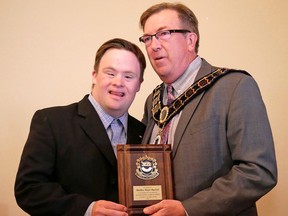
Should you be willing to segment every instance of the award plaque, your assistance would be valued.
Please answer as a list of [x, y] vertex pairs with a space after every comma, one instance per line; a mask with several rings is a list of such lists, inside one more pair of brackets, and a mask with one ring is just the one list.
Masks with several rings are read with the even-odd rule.
[[173, 185], [172, 178], [171, 155], [171, 145], [165, 144], [127, 144], [123, 145], [117, 145], [118, 175], [119, 203], [125, 205], [128, 209], [128, 215], [138, 216], [143, 215], [143, 208], [156, 203], [164, 199], [173, 199]]

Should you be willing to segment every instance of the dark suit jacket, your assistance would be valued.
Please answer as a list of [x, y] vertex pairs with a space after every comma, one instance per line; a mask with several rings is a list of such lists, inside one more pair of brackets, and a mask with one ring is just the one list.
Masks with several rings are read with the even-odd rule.
[[[24, 148], [20, 163], [15, 185], [15, 193], [16, 199], [20, 207], [28, 213], [32, 215], [76, 215], [83, 215], [92, 201], [103, 199], [118, 202], [117, 161], [115, 156], [109, 139], [105, 129], [96, 111], [86, 96], [79, 103], [75, 103], [67, 106], [50, 108], [42, 110], [36, 112], [32, 120], [29, 136]], [[133, 117], [129, 115], [128, 122], [128, 134], [127, 143], [140, 143], [145, 129], [144, 125]]]
[[[266, 110], [257, 85], [252, 77], [242, 73], [230, 73], [221, 78], [209, 89], [199, 95], [186, 105], [181, 115], [175, 134], [172, 153], [175, 199], [181, 200], [189, 215], [205, 216], [210, 215], [220, 215], [231, 216], [235, 215], [248, 216], [257, 216], [255, 202], [275, 186], [277, 179], [277, 173], [273, 140]], [[155, 123], [151, 115], [152, 98], [150, 94], [146, 102], [145, 111], [143, 122], [148, 125], [142, 141], [144, 143], [148, 143]], [[202, 65], [197, 75], [196, 80], [217, 69], [203, 60]]]

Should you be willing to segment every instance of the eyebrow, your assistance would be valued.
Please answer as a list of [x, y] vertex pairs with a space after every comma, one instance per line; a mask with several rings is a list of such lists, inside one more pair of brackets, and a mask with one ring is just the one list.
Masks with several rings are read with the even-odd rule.
[[[160, 32], [158, 31], [162, 31], [166, 29], [170, 29], [166, 26], [162, 27], [161, 27], [157, 29], [155, 33]], [[152, 34], [147, 34], [147, 33], [142, 36], [147, 36]]]
[[113, 67], [109, 66], [108, 67], [104, 67], [103, 70], [110, 70], [117, 71], [117, 69]]
[[[119, 70], [113, 67], [109, 66], [102, 69], [105, 71], [106, 70], [110, 70], [115, 72], [119, 72], [119, 71]], [[120, 72], [122, 72], [126, 74], [128, 73], [131, 74], [135, 74], [137, 77], [137, 72], [136, 72], [132, 70], [126, 70], [122, 71], [122, 69]]]

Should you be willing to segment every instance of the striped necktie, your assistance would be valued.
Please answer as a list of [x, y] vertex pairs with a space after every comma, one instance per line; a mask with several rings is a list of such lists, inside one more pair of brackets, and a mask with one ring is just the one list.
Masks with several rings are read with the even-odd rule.
[[[164, 128], [162, 132], [161, 138], [161, 142], [162, 144], [166, 144], [168, 139], [169, 132], [172, 120], [172, 118]], [[170, 84], [168, 84], [167, 87], [167, 105], [170, 106], [173, 102], [175, 98], [173, 94], [173, 86]]]

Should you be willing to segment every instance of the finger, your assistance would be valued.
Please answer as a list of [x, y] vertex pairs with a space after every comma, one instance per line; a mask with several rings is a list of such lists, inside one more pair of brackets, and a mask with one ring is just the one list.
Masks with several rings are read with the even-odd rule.
[[155, 213], [161, 209], [161, 207], [160, 203], [159, 203], [152, 205], [145, 208], [143, 210], [144, 213], [150, 215]]
[[128, 213], [124, 211], [120, 211], [111, 209], [105, 209], [105, 213], [102, 215], [109, 216], [128, 216]]
[[127, 208], [124, 206], [120, 204], [109, 201], [101, 200], [94, 203], [92, 211], [93, 212], [93, 216], [104, 215], [126, 216], [127, 215], [126, 210], [127, 212]]
[[96, 202], [95, 203], [96, 206], [101, 206], [105, 208], [110, 209], [121, 211], [126, 211], [127, 209], [124, 205], [109, 201], [104, 200], [100, 200]]

